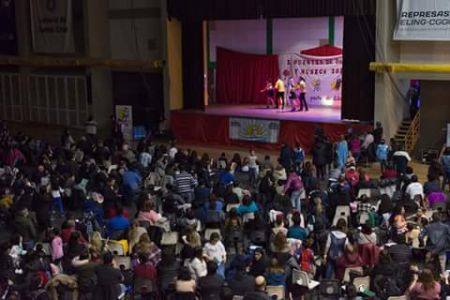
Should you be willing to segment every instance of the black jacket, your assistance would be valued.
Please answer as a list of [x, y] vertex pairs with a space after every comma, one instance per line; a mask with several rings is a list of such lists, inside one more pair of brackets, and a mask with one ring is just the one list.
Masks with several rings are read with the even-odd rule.
[[213, 275], [208, 275], [204, 277], [201, 277], [198, 281], [198, 286], [200, 290], [201, 298], [204, 300], [220, 300], [221, 296], [222, 288], [224, 284], [224, 280], [219, 275], [215, 274]]

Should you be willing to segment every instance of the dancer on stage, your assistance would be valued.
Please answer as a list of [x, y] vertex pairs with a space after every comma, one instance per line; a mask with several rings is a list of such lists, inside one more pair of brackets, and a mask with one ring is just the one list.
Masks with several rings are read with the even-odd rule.
[[275, 84], [275, 88], [277, 92], [277, 108], [281, 108], [281, 110], [284, 110], [284, 105], [285, 89], [285, 85], [283, 80], [280, 76], [276, 82]]
[[306, 83], [304, 79], [304, 78], [301, 77], [298, 85], [299, 85], [300, 96], [299, 97], [300, 103], [300, 107], [299, 111], [303, 111], [303, 107], [305, 107], [305, 111], [308, 111], [308, 105], [306, 101]]
[[268, 109], [271, 107], [277, 108], [276, 107], [274, 99], [274, 88], [270, 80], [267, 80], [265, 88], [260, 91], [266, 93], [267, 109]]

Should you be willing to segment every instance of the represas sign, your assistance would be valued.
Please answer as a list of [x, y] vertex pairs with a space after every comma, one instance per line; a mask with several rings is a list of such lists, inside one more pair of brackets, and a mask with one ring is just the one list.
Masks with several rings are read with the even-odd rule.
[[450, 40], [450, 0], [397, 0], [397, 22], [394, 33], [394, 40], [407, 40], [440, 41], [446, 41]]

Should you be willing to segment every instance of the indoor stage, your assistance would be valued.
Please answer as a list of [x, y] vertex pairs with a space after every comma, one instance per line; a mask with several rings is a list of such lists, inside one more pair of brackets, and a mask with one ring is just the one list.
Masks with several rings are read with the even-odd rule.
[[[344, 121], [340, 119], [341, 113], [340, 108], [324, 107], [310, 107], [309, 111], [291, 112], [289, 106], [282, 111], [275, 109], [268, 109], [263, 105], [210, 105], [204, 110], [177, 110], [171, 111], [171, 128], [178, 143], [182, 144], [220, 146], [232, 146], [273, 150], [279, 149], [282, 143], [286, 143], [292, 146], [299, 144], [308, 152], [314, 143], [314, 131], [320, 127], [333, 142], [338, 140], [341, 135], [346, 134], [350, 126], [356, 131], [363, 131], [371, 128], [370, 124], [364, 124]], [[253, 119], [274, 120], [279, 121], [279, 134], [278, 143], [266, 143], [242, 141], [230, 138], [230, 124], [229, 120], [234, 117]]]
[[205, 114], [226, 116], [245, 117], [264, 119], [277, 120], [307, 121], [310, 122], [341, 122], [341, 107], [310, 107], [308, 111], [301, 111], [291, 112], [291, 107], [286, 107], [282, 112], [280, 109], [272, 108], [267, 108], [263, 105], [228, 105], [216, 104], [207, 106], [205, 110]]

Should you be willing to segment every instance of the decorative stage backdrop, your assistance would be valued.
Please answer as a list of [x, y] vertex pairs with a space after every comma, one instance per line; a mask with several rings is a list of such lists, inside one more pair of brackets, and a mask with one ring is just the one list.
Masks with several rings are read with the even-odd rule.
[[[278, 67], [287, 84], [290, 80], [297, 81], [300, 76], [306, 78], [307, 88], [307, 102], [313, 106], [332, 106], [336, 108], [341, 108], [342, 74], [342, 60], [344, 17], [319, 17], [317, 18], [298, 18], [263, 20], [237, 20], [215, 21], [209, 22], [209, 36], [208, 41], [209, 45], [208, 60], [210, 69], [216, 69], [215, 87], [211, 90], [216, 92], [212, 97], [217, 103], [228, 104], [265, 104], [265, 96], [258, 91], [264, 87], [264, 80], [276, 80], [273, 75], [260, 68], [257, 72], [244, 66], [250, 72], [245, 72], [245, 77], [239, 72], [225, 78], [221, 72], [225, 66], [229, 69], [232, 65], [242, 66], [237, 60], [239, 55], [256, 55], [262, 61], [264, 56], [268, 58], [275, 55], [279, 57]], [[252, 96], [248, 94], [248, 90], [237, 91], [234, 85], [243, 86], [255, 84], [257, 82], [262, 86], [253, 89], [255, 94]], [[223, 56], [224, 48], [233, 53], [236, 57]], [[257, 78], [249, 80], [248, 76]]]
[[278, 139], [280, 126], [280, 122], [276, 120], [271, 120], [255, 119], [245, 118], [229, 117], [229, 135], [231, 140], [239, 140], [253, 142], [269, 143], [272, 144], [278, 143]]
[[300, 78], [304, 78], [307, 87], [306, 92], [306, 99], [309, 105], [314, 106], [326, 106], [341, 107], [342, 79], [342, 49], [332, 46], [326, 45], [320, 47], [279, 56], [280, 69], [286, 82], [295, 83], [299, 82]]

